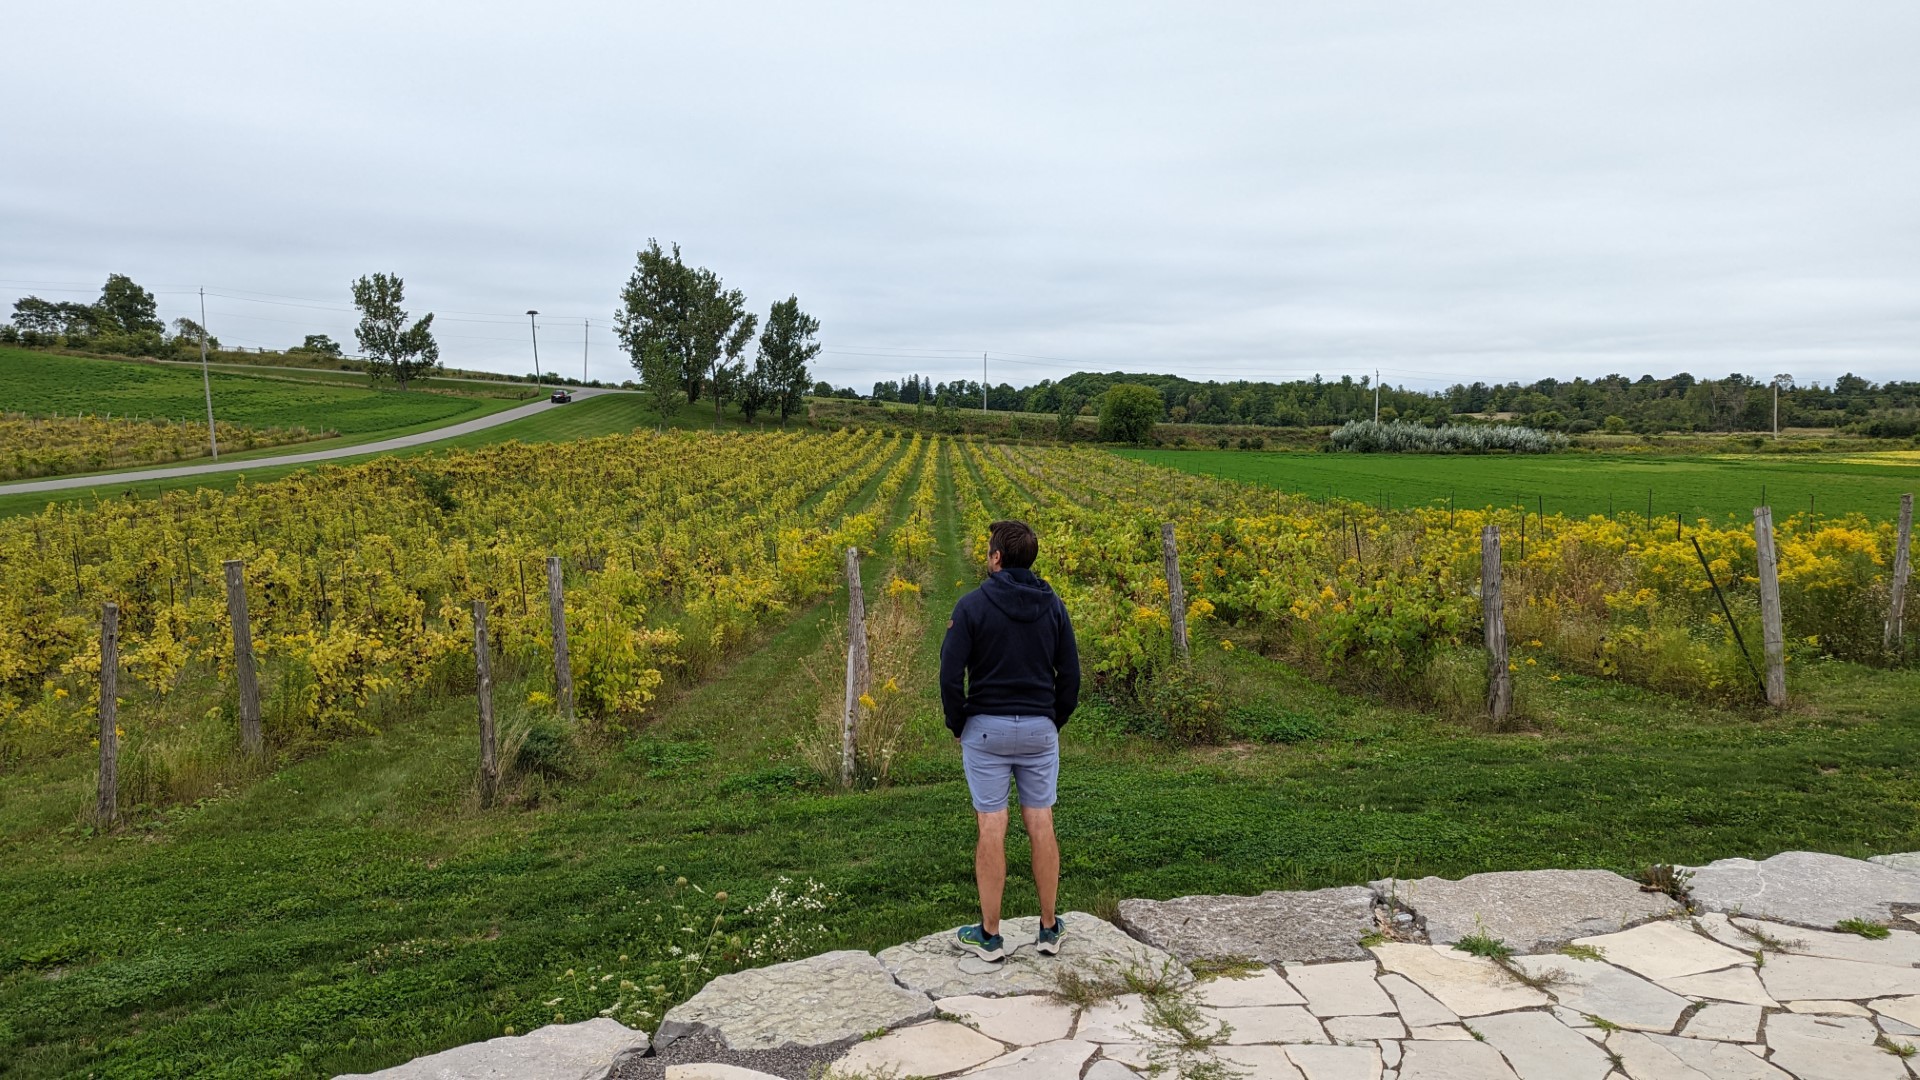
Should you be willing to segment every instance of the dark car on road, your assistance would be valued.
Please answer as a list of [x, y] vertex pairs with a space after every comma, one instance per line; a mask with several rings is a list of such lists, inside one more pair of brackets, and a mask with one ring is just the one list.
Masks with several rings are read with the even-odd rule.
[[568, 390], [563, 388], [554, 390], [550, 396], [550, 402], [558, 404], [570, 403], [573, 399], [573, 394]]

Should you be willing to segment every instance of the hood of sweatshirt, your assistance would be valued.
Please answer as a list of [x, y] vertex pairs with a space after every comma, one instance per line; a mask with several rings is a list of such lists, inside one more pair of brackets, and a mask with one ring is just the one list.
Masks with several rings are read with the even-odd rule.
[[1029, 623], [1036, 621], [1049, 611], [1055, 601], [1055, 596], [1048, 583], [1027, 569], [1009, 569], [992, 574], [981, 586], [982, 593], [997, 609], [1016, 622]]

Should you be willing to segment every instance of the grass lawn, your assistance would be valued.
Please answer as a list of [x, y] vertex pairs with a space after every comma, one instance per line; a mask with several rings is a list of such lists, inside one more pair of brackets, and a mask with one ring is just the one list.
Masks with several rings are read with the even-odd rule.
[[[4, 409], [33, 414], [110, 413], [117, 416], [156, 417], [190, 421], [206, 417], [200, 373], [176, 366], [81, 358], [21, 349], [0, 348], [0, 384], [6, 387]], [[211, 375], [215, 415], [225, 422], [262, 427], [304, 426], [310, 430], [332, 430], [344, 436], [387, 433], [417, 425], [449, 423], [483, 414], [498, 403], [476, 397], [311, 385], [286, 379], [222, 372]]]
[[1730, 515], [1747, 519], [1763, 495], [1779, 514], [1807, 511], [1810, 505], [1822, 514], [1861, 513], [1886, 520], [1897, 514], [1899, 494], [1920, 489], [1920, 455], [1907, 462], [1893, 454], [1876, 461], [1840, 457], [1599, 455], [1576, 453], [1529, 456], [1501, 455], [1470, 456], [1157, 450], [1118, 450], [1126, 456], [1184, 470], [1263, 484], [1316, 497], [1333, 496], [1392, 506], [1445, 503], [1450, 495], [1460, 507], [1523, 505], [1532, 510], [1542, 498], [1547, 513], [1644, 515], [1651, 490], [1655, 517], [1720, 518]]
[[[652, 1015], [698, 986], [678, 973], [671, 946], [700, 947], [725, 889], [729, 932], [753, 938], [768, 918], [741, 910], [787, 877], [819, 880], [834, 894], [824, 932], [791, 942], [792, 954], [889, 945], [973, 918], [971, 814], [956, 750], [938, 719], [932, 655], [953, 599], [972, 581], [949, 513], [927, 589], [917, 712], [890, 788], [835, 794], [810, 777], [795, 746], [824, 690], [807, 671], [839, 613], [826, 605], [804, 611], [714, 678], [671, 699], [644, 730], [587, 746], [573, 775], [544, 784], [538, 801], [481, 813], [473, 808], [473, 704], [459, 695], [430, 702], [384, 731], [293, 760], [219, 798], [148, 817], [121, 835], [91, 838], [77, 824], [93, 782], [85, 754], [0, 772], [0, 1057], [17, 1076], [315, 1076], [387, 1066], [424, 1052], [643, 1000]], [[1200, 652], [1229, 702], [1290, 740], [1178, 751], [1127, 733], [1116, 711], [1093, 703], [1065, 731], [1060, 808], [1065, 910], [1108, 910], [1117, 899], [1363, 883], [1378, 876], [1564, 866], [1622, 870], [1803, 847], [1855, 855], [1920, 847], [1920, 770], [1908, 749], [1920, 734], [1920, 673], [1809, 665], [1787, 715], [1723, 711], [1573, 674], [1522, 673], [1519, 692], [1537, 730], [1497, 736], [1320, 686], [1251, 650]], [[1010, 915], [1034, 906], [1024, 870], [1016, 869], [1007, 894]], [[528, 686], [508, 680], [497, 700], [523, 701]], [[1009, 864], [1024, 867], [1024, 843], [1014, 840]]]

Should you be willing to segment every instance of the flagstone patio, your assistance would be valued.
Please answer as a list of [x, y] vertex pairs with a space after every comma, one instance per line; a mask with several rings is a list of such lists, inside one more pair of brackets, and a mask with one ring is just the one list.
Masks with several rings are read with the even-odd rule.
[[[654, 1080], [801, 1080], [812, 1072], [851, 1078], [979, 1076], [985, 1080], [1138, 1080], [1142, 1073], [1261, 1080], [1910, 1080], [1920, 1075], [1920, 924], [1908, 919], [1920, 890], [1920, 860], [1858, 861], [1791, 852], [1765, 861], [1725, 860], [1701, 871], [1711, 887], [1693, 911], [1605, 871], [1549, 871], [1374, 883], [1370, 902], [1343, 891], [1125, 902], [1121, 919], [1133, 935], [1084, 913], [1070, 913], [1061, 957], [1034, 955], [1029, 922], [1008, 921], [1010, 959], [990, 966], [949, 947], [941, 934], [873, 954], [837, 953], [720, 978], [668, 1014], [652, 1044], [639, 1032], [553, 1029], [456, 1049], [373, 1075], [394, 1080], [500, 1077]], [[1874, 914], [1889, 933], [1877, 940], [1819, 921]], [[1072, 1002], [1054, 992], [1056, 971], [1073, 971]]]

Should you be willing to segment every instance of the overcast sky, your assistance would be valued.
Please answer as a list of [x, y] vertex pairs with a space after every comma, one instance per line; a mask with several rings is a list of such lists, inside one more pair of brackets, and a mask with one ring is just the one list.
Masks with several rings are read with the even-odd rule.
[[1920, 378], [1920, 8], [1908, 2], [1238, 4], [822, 4], [154, 3], [11, 4], [0, 86], [0, 297], [90, 298], [113, 271], [159, 292], [163, 316], [197, 315], [195, 287], [207, 287], [210, 330], [228, 344], [284, 346], [321, 331], [352, 345], [349, 280], [379, 269], [403, 275], [414, 312], [433, 311], [448, 365], [530, 371], [526, 308], [540, 308], [543, 366], [579, 373], [584, 318], [595, 377], [628, 377], [610, 322], [636, 249], [658, 236], [766, 306], [792, 293], [823, 322], [821, 376], [863, 388], [906, 371], [978, 379], [985, 350], [992, 380], [1022, 384], [1084, 368], [1268, 379], [1384, 371], [1397, 386], [1601, 373]]

